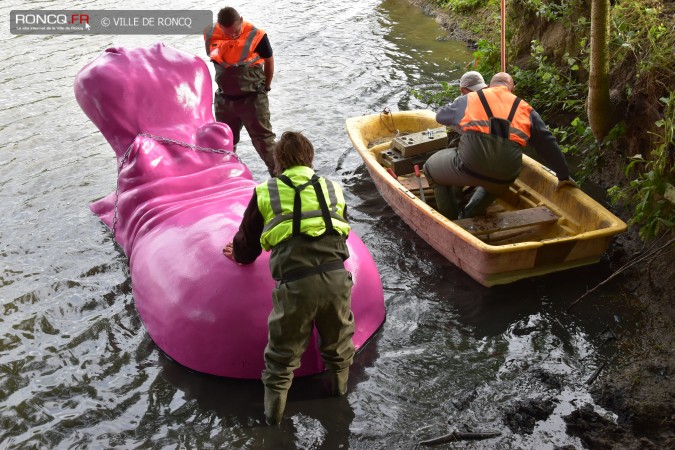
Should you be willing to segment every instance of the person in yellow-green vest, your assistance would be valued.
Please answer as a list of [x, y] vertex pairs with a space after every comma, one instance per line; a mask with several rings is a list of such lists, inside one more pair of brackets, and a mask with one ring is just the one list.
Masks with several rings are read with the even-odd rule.
[[224, 7], [218, 13], [217, 22], [204, 31], [205, 49], [215, 68], [215, 81], [218, 87], [214, 95], [214, 109], [216, 121], [225, 123], [232, 129], [234, 146], [239, 142], [241, 129], [245, 127], [257, 152], [266, 165], [270, 175], [274, 175], [273, 171], [274, 163], [272, 154], [275, 138], [271, 125], [268, 94], [270, 90], [274, 73], [274, 56], [268, 37], [265, 31], [244, 20], [233, 7]]
[[233, 240], [224, 247], [223, 252], [225, 256], [241, 264], [253, 263], [263, 250], [271, 250], [270, 263], [272, 277], [277, 281], [272, 293], [273, 307], [268, 319], [268, 343], [264, 352], [265, 368], [262, 374], [264, 389], [264, 410], [267, 424], [280, 424], [293, 377], [293, 371], [300, 366], [300, 359], [306, 348], [315, 325], [320, 338], [320, 354], [331, 376], [333, 396], [346, 394], [348, 376], [355, 352], [353, 343], [354, 325], [351, 303], [352, 276], [344, 267], [344, 262], [349, 256], [346, 240], [350, 230], [347, 220], [347, 209], [342, 189], [337, 183], [316, 175], [312, 167], [314, 152], [311, 142], [299, 132], [286, 131], [275, 145], [273, 153], [278, 176], [257, 186], [245, 211], [241, 225]]

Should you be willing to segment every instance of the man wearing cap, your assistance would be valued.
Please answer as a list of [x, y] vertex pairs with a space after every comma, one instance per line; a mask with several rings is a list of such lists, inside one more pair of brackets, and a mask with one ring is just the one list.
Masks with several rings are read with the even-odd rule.
[[[504, 193], [519, 174], [522, 166], [522, 148], [530, 144], [547, 162], [556, 174], [559, 180], [556, 190], [565, 185], [577, 186], [570, 176], [566, 161], [554, 137], [538, 114], [530, 105], [513, 95], [514, 85], [512, 77], [504, 72], [496, 74], [487, 89], [480, 74], [476, 72], [467, 72], [460, 81], [460, 89], [464, 95], [438, 110], [435, 118], [439, 123], [460, 129], [461, 137], [457, 147], [440, 151], [431, 156], [424, 165], [424, 171], [434, 189], [438, 211], [451, 220], [484, 214], [489, 205], [500, 195]], [[478, 186], [475, 193], [461, 212], [459, 205], [463, 186]]]
[[[488, 86], [485, 83], [483, 77], [479, 72], [475, 71], [470, 71], [465, 73], [464, 73], [460, 79], [459, 87], [462, 96], [469, 94], [470, 92], [474, 92], [482, 89]], [[454, 125], [448, 125], [448, 127], [457, 132], [461, 134], [462, 130], [460, 126]]]
[[482, 89], [487, 87], [482, 75], [476, 71], [469, 71], [462, 75], [460, 79], [460, 89], [462, 96]]

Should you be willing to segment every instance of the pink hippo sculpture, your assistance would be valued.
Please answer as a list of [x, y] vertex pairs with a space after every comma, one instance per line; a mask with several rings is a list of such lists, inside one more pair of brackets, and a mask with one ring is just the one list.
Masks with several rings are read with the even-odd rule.
[[[80, 70], [75, 81], [75, 95], [80, 106], [102, 133], [116, 153], [119, 171], [117, 191], [91, 205], [91, 209], [110, 228], [129, 259], [135, 305], [151, 338], [171, 358], [192, 370], [233, 378], [258, 378], [263, 368], [263, 351], [267, 341], [267, 318], [271, 308], [271, 293], [274, 283], [270, 275], [268, 254], [264, 253], [253, 265], [239, 266], [223, 256], [222, 248], [235, 234], [255, 184], [249, 170], [232, 151], [232, 135], [228, 126], [214, 121], [212, 110], [212, 83], [206, 63], [195, 56], [159, 43], [147, 48], [110, 48]], [[356, 327], [354, 342], [357, 349], [363, 346], [384, 321], [385, 314], [381, 281], [371, 255], [359, 237], [351, 233], [348, 240], [351, 256], [346, 263], [354, 278], [352, 305]], [[304, 355], [296, 376], [318, 373], [324, 370], [314, 338]]]

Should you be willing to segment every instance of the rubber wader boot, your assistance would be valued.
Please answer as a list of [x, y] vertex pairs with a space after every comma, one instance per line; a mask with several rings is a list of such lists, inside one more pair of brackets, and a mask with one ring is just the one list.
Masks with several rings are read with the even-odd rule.
[[336, 396], [342, 396], [346, 394], [347, 390], [347, 385], [349, 374], [349, 368], [347, 368], [337, 371], [331, 371], [330, 375], [332, 386], [331, 395]]
[[486, 190], [482, 187], [477, 187], [474, 193], [464, 209], [462, 216], [462, 218], [468, 218], [476, 216], [484, 215], [487, 209], [497, 197]]
[[264, 411], [266, 423], [269, 425], [277, 425], [281, 422], [286, 403], [287, 395], [287, 391], [282, 393], [265, 387], [264, 394]]
[[459, 214], [459, 201], [462, 191], [462, 187], [453, 186], [449, 186], [434, 184], [433, 189], [437, 207], [436, 209], [445, 217], [451, 220], [457, 219]]

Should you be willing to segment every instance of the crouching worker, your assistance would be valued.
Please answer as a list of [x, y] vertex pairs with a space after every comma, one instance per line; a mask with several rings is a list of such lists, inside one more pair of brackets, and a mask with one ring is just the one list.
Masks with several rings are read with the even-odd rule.
[[[555, 138], [536, 111], [527, 103], [514, 95], [514, 81], [508, 73], [502, 72], [494, 75], [488, 87], [462, 95], [453, 102], [441, 108], [435, 116], [439, 123], [460, 128], [462, 133], [458, 147], [439, 151], [431, 156], [424, 165], [424, 173], [433, 185], [439, 212], [451, 220], [471, 217], [484, 214], [491, 203], [499, 196], [505, 193], [521, 172], [523, 147], [530, 145], [543, 157], [557, 175], [556, 191], [565, 186], [576, 187], [576, 183], [571, 179], [565, 158]], [[477, 186], [476, 191], [462, 212], [459, 207], [462, 186]]]
[[274, 148], [273, 154], [277, 172], [282, 174], [257, 186], [244, 214], [241, 225], [232, 242], [227, 244], [223, 250], [224, 255], [236, 262], [243, 264], [251, 263], [265, 250], [271, 250], [270, 262], [271, 274], [277, 282], [272, 294], [273, 308], [268, 319], [268, 343], [264, 351], [265, 368], [262, 374], [264, 389], [264, 411], [267, 424], [277, 424], [281, 421], [293, 375], [308, 344], [315, 324], [320, 338], [319, 346], [322, 359], [331, 375], [333, 396], [346, 394], [349, 369], [355, 353], [353, 342], [354, 324], [351, 308], [351, 291], [353, 284], [350, 273], [344, 269], [344, 262], [349, 256], [346, 240], [350, 227], [346, 219], [346, 206], [341, 186], [315, 174], [312, 168], [314, 153], [313, 145], [300, 132], [284, 132]]

